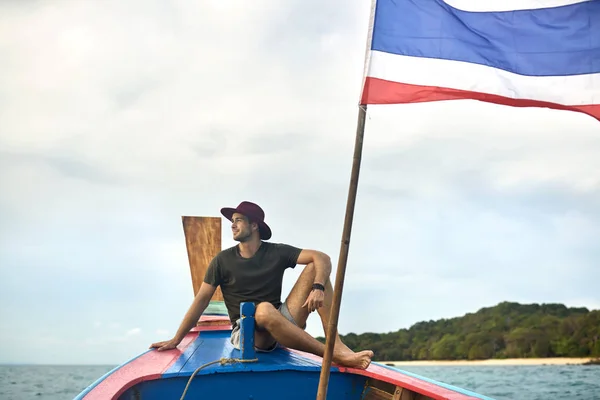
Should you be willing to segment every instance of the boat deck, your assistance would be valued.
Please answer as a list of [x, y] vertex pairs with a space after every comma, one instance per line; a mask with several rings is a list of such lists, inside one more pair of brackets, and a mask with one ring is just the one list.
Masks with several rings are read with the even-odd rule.
[[[199, 367], [207, 365], [196, 373], [186, 395], [185, 399], [200, 398], [273, 398], [273, 392], [286, 394], [280, 398], [295, 399], [315, 398], [318, 384], [322, 359], [313, 355], [285, 348], [278, 348], [269, 353], [256, 352], [257, 362], [223, 364], [213, 362], [223, 359], [239, 359], [242, 353], [229, 343], [231, 326], [196, 326], [180, 344], [177, 349], [161, 352], [149, 350], [103, 376], [78, 396], [75, 400], [112, 399], [141, 399], [180, 398], [190, 378]], [[385, 385], [414, 391], [422, 397], [406, 397], [411, 398], [458, 400], [492, 400], [486, 397], [425, 378], [386, 367], [375, 362], [366, 370], [359, 370], [332, 365], [328, 392], [333, 399], [368, 399], [373, 381], [384, 381]]]
[[[218, 331], [200, 331], [196, 340], [190, 345], [186, 349], [176, 361], [161, 377], [166, 378], [185, 376], [189, 377], [198, 367], [223, 358], [228, 359], [241, 359], [241, 351], [234, 348], [229, 341], [230, 331], [222, 330]], [[218, 372], [223, 373], [241, 371], [275, 371], [280, 370], [313, 371], [320, 372], [321, 362], [314, 359], [308, 358], [300, 353], [293, 352], [282, 348], [277, 348], [273, 352], [267, 353], [256, 352], [257, 361], [241, 363], [237, 362], [223, 365], [217, 364], [210, 365], [199, 371], [198, 375]], [[332, 371], [338, 369], [332, 367]]]

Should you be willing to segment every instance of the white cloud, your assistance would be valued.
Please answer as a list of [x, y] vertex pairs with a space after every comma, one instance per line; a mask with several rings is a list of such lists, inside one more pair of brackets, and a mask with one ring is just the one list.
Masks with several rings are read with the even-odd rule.
[[141, 333], [141, 329], [139, 328], [133, 328], [129, 330], [125, 333], [126, 338], [127, 337], [138, 335]]
[[107, 335], [100, 333], [92, 337], [87, 337], [84, 341], [85, 346], [104, 346], [108, 344], [114, 343], [131, 342], [135, 336], [139, 336], [143, 331], [139, 328], [133, 328], [128, 330], [123, 333], [116, 335]]
[[[0, 46], [4, 52], [0, 70], [0, 291], [1, 317], [8, 328], [1, 333], [0, 362], [119, 363], [176, 330], [193, 298], [180, 215], [219, 215], [218, 208], [248, 199], [261, 203], [274, 230], [273, 240], [327, 251], [336, 268], [350, 173], [369, 4], [339, 0], [327, 3], [314, 1], [241, 3], [228, 1], [189, 3], [55, 2], [51, 4], [6, 1], [0, 5]], [[431, 318], [454, 316], [502, 301], [553, 301], [595, 308], [597, 243], [599, 230], [600, 130], [598, 123], [582, 114], [536, 109], [519, 109], [466, 101], [411, 105], [370, 107], [339, 331], [386, 331]], [[29, 329], [31, 314], [48, 330], [47, 336], [79, 344], [78, 353], [54, 353], [42, 347], [28, 348], [31, 339], [19, 334]], [[285, 275], [284, 294], [290, 290], [301, 268]], [[307, 329], [314, 334], [323, 334], [319, 321], [312, 316]], [[233, 245], [224, 222], [223, 247]], [[30, 349], [18, 354], [12, 347]]]

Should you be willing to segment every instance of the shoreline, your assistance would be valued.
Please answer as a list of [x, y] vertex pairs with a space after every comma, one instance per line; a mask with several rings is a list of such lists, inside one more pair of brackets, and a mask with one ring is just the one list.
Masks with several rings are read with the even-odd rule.
[[594, 358], [587, 357], [579, 358], [560, 358], [524, 358], [502, 359], [470, 360], [426, 360], [404, 361], [378, 361], [379, 363], [396, 367], [399, 366], [492, 366], [539, 365], [582, 365], [594, 360]]

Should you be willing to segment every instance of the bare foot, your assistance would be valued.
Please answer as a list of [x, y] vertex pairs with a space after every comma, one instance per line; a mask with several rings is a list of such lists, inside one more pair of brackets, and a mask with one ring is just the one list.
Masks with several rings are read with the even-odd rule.
[[371, 362], [371, 358], [373, 357], [374, 353], [369, 350], [359, 352], [355, 353], [340, 352], [334, 359], [335, 362], [341, 365], [348, 367], [360, 369], [367, 369]]
[[340, 340], [338, 339], [335, 344], [335, 349], [341, 352], [342, 353], [354, 353], [354, 351], [353, 351]]

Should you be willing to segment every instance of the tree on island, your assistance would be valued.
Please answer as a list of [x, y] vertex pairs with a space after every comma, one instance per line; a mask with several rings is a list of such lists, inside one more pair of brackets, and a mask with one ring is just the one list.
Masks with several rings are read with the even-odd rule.
[[[370, 333], [340, 335], [343, 341], [352, 349], [371, 348], [379, 361], [429, 360], [469, 360], [514, 358], [579, 357], [600, 358], [600, 310], [591, 311], [586, 308], [569, 308], [561, 304], [521, 304], [513, 302], [503, 302], [493, 307], [483, 308], [474, 313], [469, 313], [461, 317], [416, 323], [409, 328], [387, 333]], [[319, 337], [320, 341], [325, 342], [325, 338]]]

